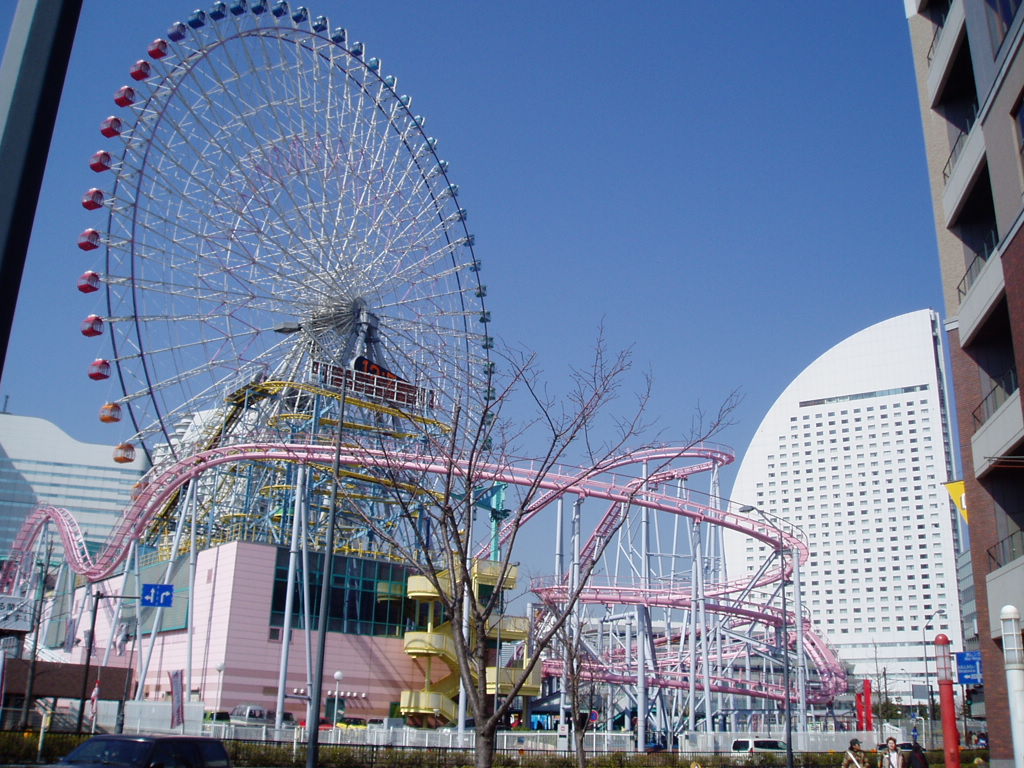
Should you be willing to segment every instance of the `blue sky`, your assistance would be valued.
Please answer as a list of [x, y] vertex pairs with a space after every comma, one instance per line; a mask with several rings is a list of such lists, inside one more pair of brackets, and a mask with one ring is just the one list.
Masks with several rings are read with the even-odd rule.
[[[544, 374], [556, 391], [569, 366], [586, 364], [601, 324], [612, 347], [632, 346], [637, 369], [653, 376], [652, 415], [664, 440], [687, 434], [695, 406], [712, 410], [735, 388], [745, 399], [719, 441], [741, 452], [774, 399], [803, 368], [840, 340], [887, 317], [926, 307], [942, 310], [935, 241], [909, 40], [901, 3], [884, 0], [840, 5], [802, 0], [742, 4], [659, 0], [632, 4], [605, 0], [498, 3], [309, 0], [310, 11], [348, 28], [415, 99], [416, 111], [427, 116], [469, 214], [484, 267], [494, 331], [507, 341], [536, 351]], [[115, 443], [119, 438], [95, 418], [106, 394], [85, 373], [101, 346], [78, 332], [93, 304], [75, 290], [76, 278], [95, 261], [74, 247], [79, 232], [92, 223], [78, 201], [95, 179], [86, 162], [103, 141], [97, 130], [130, 66], [172, 22], [187, 15], [198, 2], [86, 0], [46, 175], [0, 393], [13, 413], [49, 418], [79, 440]], [[13, 1], [0, 9], [4, 35], [14, 12]]]

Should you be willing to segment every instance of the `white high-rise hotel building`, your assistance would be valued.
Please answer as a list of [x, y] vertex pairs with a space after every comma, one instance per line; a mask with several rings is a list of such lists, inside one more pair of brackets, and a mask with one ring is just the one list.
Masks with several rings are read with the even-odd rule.
[[[842, 341], [808, 366], [782, 393], [762, 421], [740, 465], [730, 498], [737, 504], [754, 506], [802, 528], [812, 552], [801, 572], [803, 604], [811, 619], [853, 669], [853, 686], [870, 677], [878, 689], [887, 685], [889, 696], [910, 704], [911, 683], [922, 683], [925, 670], [924, 641], [943, 631], [960, 651], [961, 627], [955, 562], [962, 543], [959, 516], [944, 485], [953, 471], [940, 321], [934, 311], [922, 310], [881, 322]], [[763, 543], [732, 537], [725, 541], [730, 576], [754, 572], [769, 553]], [[929, 669], [934, 676], [933, 652], [929, 650]]]

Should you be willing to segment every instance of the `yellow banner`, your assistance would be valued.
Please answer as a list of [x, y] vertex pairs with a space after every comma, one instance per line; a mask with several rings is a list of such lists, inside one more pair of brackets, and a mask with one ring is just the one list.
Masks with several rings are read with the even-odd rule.
[[965, 481], [959, 481], [949, 482], [944, 484], [951, 498], [966, 522], [969, 522], [968, 512], [966, 508], [965, 491]]

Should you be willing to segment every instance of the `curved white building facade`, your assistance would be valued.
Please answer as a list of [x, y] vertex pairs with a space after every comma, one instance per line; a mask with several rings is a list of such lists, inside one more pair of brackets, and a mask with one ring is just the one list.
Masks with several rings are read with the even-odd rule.
[[[955, 558], [961, 547], [958, 515], [944, 486], [953, 469], [940, 320], [935, 312], [922, 310], [880, 322], [844, 340], [814, 361], [785, 389], [764, 418], [742, 460], [730, 498], [737, 504], [755, 506], [803, 529], [812, 552], [801, 572], [803, 607], [853, 670], [852, 686], [871, 677], [880, 697], [887, 687], [890, 698], [923, 705], [924, 698], [912, 699], [912, 683], [924, 684], [925, 660], [924, 641], [943, 631], [961, 651], [960, 611]], [[735, 576], [754, 572], [769, 553], [760, 542], [726, 536], [728, 574]], [[928, 668], [934, 680], [933, 651], [929, 649]]]
[[28, 514], [38, 505], [62, 506], [73, 513], [88, 541], [97, 544], [104, 541], [129, 501], [132, 488], [148, 467], [141, 461], [126, 465], [114, 464], [111, 446], [78, 442], [51, 422], [40, 418], [0, 413], [0, 558], [5, 557]]

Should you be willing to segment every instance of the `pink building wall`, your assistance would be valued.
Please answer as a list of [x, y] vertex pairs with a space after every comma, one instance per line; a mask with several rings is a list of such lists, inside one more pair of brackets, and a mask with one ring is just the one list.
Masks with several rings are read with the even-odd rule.
[[[229, 710], [238, 703], [257, 703], [275, 709], [282, 641], [271, 638], [270, 609], [277, 549], [272, 545], [232, 542], [199, 552], [197, 557], [191, 691], [204, 701], [206, 710]], [[369, 718], [388, 716], [391, 703], [398, 703], [401, 690], [423, 688], [424, 668], [404, 653], [402, 638], [347, 635], [332, 632], [328, 634], [324, 671], [324, 708], [335, 689], [334, 671], [342, 671], [341, 691], [355, 692], [358, 696], [346, 698], [346, 715]], [[162, 631], [153, 650], [143, 690], [145, 699], [160, 699], [169, 694], [168, 672], [187, 667], [188, 642], [186, 630]], [[307, 687], [306, 632], [292, 630], [285, 692]], [[101, 665], [111, 640], [116, 600], [101, 600], [91, 664]], [[141, 657], [149, 653], [149, 634], [139, 640], [132, 662], [138, 675]], [[286, 698], [285, 708], [299, 720], [305, 719], [305, 702]], [[99, 585], [104, 594], [121, 594], [121, 576]], [[123, 655], [111, 654], [107, 663], [113, 666], [127, 666], [130, 656], [130, 645]], [[78, 635], [87, 629], [92, 603], [90, 599], [80, 621]], [[78, 644], [69, 661], [84, 662], [84, 642]], [[85, 599], [84, 589], [77, 590], [76, 607]], [[312, 650], [316, 655], [316, 633], [314, 628]], [[275, 628], [274, 638], [281, 638], [281, 628]], [[180, 567], [188, 568], [187, 557]], [[223, 662], [223, 674], [216, 667]]]

